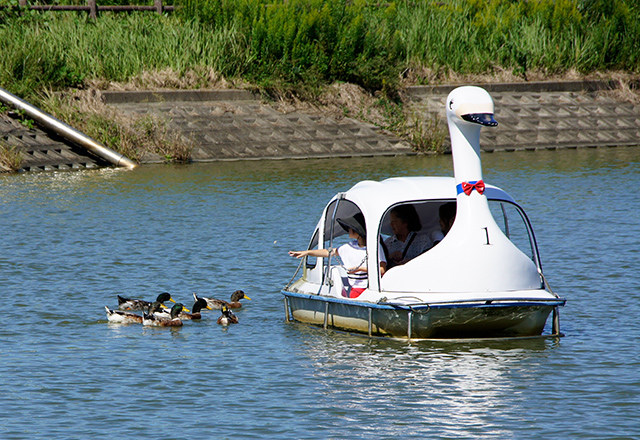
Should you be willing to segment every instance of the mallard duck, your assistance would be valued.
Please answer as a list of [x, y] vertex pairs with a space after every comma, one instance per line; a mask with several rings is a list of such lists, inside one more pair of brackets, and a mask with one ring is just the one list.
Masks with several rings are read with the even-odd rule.
[[[119, 310], [136, 310], [143, 311], [148, 309], [152, 304], [152, 302], [138, 299], [131, 299], [127, 298], [117, 295], [118, 299], [119, 306]], [[162, 304], [167, 301], [175, 302], [171, 296], [168, 292], [160, 293], [156, 299], [156, 301]]]
[[238, 317], [225, 305], [223, 305], [221, 309], [222, 315], [218, 318], [217, 323], [221, 325], [225, 325], [234, 324], [239, 322]]
[[221, 310], [224, 304], [231, 309], [237, 308], [241, 308], [242, 304], [238, 300], [243, 299], [252, 300], [241, 290], [237, 290], [231, 294], [230, 302], [213, 298], [199, 297], [194, 293], [194, 298], [196, 301], [200, 298], [204, 299], [212, 309]]
[[105, 306], [107, 318], [110, 323], [120, 323], [125, 324], [136, 323], [141, 324], [144, 318], [140, 315], [135, 313], [117, 310], [111, 310], [106, 306]]
[[192, 313], [184, 313], [184, 312], [180, 314], [180, 318], [183, 319], [197, 320], [201, 319], [201, 310], [204, 308], [211, 310], [212, 309], [203, 298], [198, 298], [200, 299], [196, 300], [192, 308]]
[[[188, 309], [184, 308], [183, 309], [178, 316], [181, 320], [198, 320], [202, 318], [200, 311], [204, 308], [211, 310], [204, 299], [200, 298], [199, 300], [195, 302], [192, 308], [191, 313]], [[166, 318], [170, 317], [170, 311], [166, 309], [162, 310], [155, 311], [155, 315], [159, 317]]]
[[[125, 324], [134, 323], [141, 324], [143, 321], [143, 316], [135, 313], [125, 311], [117, 310], [112, 310], [105, 306], [107, 318], [109, 322], [114, 323], [120, 323]], [[164, 305], [157, 301], [153, 302], [149, 309], [149, 313], [153, 313], [156, 311], [161, 309]]]
[[154, 326], [173, 327], [182, 326], [183, 324], [179, 316], [184, 307], [181, 303], [177, 303], [172, 307], [170, 316], [166, 318], [164, 317], [158, 316], [154, 313], [143, 312], [143, 319], [142, 324], [145, 326]]

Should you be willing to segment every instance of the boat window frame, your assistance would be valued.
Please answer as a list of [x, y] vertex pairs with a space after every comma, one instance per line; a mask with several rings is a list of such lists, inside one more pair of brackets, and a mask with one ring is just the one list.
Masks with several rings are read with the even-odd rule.
[[[376, 247], [377, 261], [376, 270], [378, 285], [378, 291], [381, 292], [382, 276], [381, 272], [379, 269], [379, 265], [381, 261], [381, 257], [379, 254], [379, 249], [382, 248], [382, 252], [384, 253], [386, 249], [386, 245], [384, 245], [383, 234], [382, 230], [384, 225], [384, 222], [388, 217], [391, 210], [398, 206], [407, 205], [414, 205], [425, 204], [438, 204], [438, 207], [445, 203], [452, 202], [458, 203], [456, 198], [443, 198], [441, 199], [421, 199], [405, 200], [399, 201], [388, 206], [383, 212], [379, 219], [376, 232], [377, 236], [377, 243], [380, 245]], [[423, 254], [428, 252], [436, 246], [433, 244], [430, 248], [423, 252]], [[388, 259], [388, 255], [385, 254], [385, 258]], [[388, 260], [387, 262], [387, 271], [388, 269]], [[420, 218], [421, 222], [424, 219]]]
[[[346, 198], [346, 193], [339, 193], [336, 197], [329, 202], [325, 208], [321, 224], [318, 229], [322, 227], [322, 248], [327, 249], [335, 247], [333, 244], [336, 237], [348, 235], [337, 222], [338, 214], [340, 210], [341, 206], [347, 206], [346, 210], [349, 211], [355, 209], [354, 213], [345, 215], [355, 215], [355, 213], [364, 213], [360, 206], [352, 200]], [[326, 264], [323, 270], [322, 280], [321, 285], [331, 285], [330, 270], [332, 266], [332, 259], [334, 258], [330, 253], [326, 260]], [[338, 267], [342, 264], [338, 259]], [[328, 246], [324, 245], [328, 242]]]
[[[320, 229], [316, 227], [307, 248], [309, 250], [313, 249], [318, 246], [319, 241]], [[313, 270], [317, 265], [317, 257], [308, 256], [305, 257], [305, 269]]]
[[509, 234], [508, 217], [502, 204], [508, 204], [514, 207], [520, 216], [527, 231], [529, 240], [529, 244], [533, 253], [532, 260], [541, 272], [542, 270], [542, 266], [540, 256], [534, 231], [530, 221], [524, 209], [518, 204], [512, 201], [499, 198], [488, 198], [488, 201], [493, 202], [499, 202], [505, 224], [505, 231], [502, 231], [508, 239], [513, 243]]
[[[530, 221], [524, 209], [517, 202], [506, 199], [493, 197], [494, 198], [487, 197], [488, 202], [499, 203], [505, 225], [505, 236], [511, 241], [510, 236], [506, 233], [509, 229], [509, 218], [502, 204], [508, 204], [512, 206], [520, 216], [527, 232], [530, 247], [533, 254], [531, 259], [541, 272], [542, 266], [540, 256], [534, 231]], [[438, 199], [428, 199], [406, 200], [392, 204], [384, 211], [380, 218], [377, 231], [378, 241], [382, 240], [384, 221], [387, 217], [390, 211], [394, 208], [401, 205], [411, 204], [415, 206], [419, 204], [434, 203], [441, 205], [449, 202], [453, 202], [457, 203], [457, 198], [440, 198]], [[378, 281], [380, 286], [382, 277], [378, 270]], [[424, 253], [427, 253], [436, 246], [433, 246]], [[380, 261], [380, 257], [378, 254], [378, 265]]]
[[[438, 207], [444, 204], [451, 202], [457, 203], [457, 198], [443, 198], [441, 199], [426, 199], [406, 200], [395, 203], [389, 206], [383, 213], [380, 218], [378, 229], [378, 241], [382, 240], [384, 221], [386, 220], [389, 215], [390, 211], [399, 206], [408, 205], [412, 205], [416, 208], [416, 205], [427, 204], [438, 204]], [[427, 252], [432, 249], [435, 246], [433, 246], [424, 252]], [[421, 224], [424, 218], [420, 218]], [[424, 224], [421, 225], [424, 229]]]

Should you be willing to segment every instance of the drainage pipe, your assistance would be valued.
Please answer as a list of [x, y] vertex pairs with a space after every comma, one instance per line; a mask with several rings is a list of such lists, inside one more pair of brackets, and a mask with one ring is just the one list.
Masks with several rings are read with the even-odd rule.
[[138, 165], [131, 160], [101, 144], [91, 138], [50, 115], [42, 111], [25, 101], [0, 87], [0, 102], [13, 107], [18, 110], [23, 112], [29, 118], [35, 121], [43, 127], [54, 132], [67, 140], [88, 150], [92, 153], [100, 157], [117, 166], [121, 166], [130, 168], [134, 168]]

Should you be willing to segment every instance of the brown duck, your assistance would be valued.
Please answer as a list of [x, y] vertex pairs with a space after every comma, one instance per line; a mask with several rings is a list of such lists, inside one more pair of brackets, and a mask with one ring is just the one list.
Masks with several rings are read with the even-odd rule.
[[222, 310], [222, 307], [225, 306], [230, 309], [241, 308], [243, 304], [239, 303], [240, 299], [244, 299], [251, 300], [242, 290], [237, 290], [231, 294], [230, 302], [222, 300], [213, 298], [199, 297], [194, 293], [194, 298], [197, 302], [201, 298], [205, 300], [212, 310]]
[[226, 325], [238, 323], [239, 321], [237, 316], [225, 305], [223, 305], [221, 309], [222, 315], [218, 318], [217, 322], [218, 324], [226, 326]]

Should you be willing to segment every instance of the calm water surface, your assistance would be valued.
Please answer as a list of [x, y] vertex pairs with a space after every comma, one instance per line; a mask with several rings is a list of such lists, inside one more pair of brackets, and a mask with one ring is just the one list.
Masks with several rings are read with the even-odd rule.
[[[546, 275], [553, 289], [569, 300], [561, 312], [562, 340], [466, 343], [407, 343], [375, 340], [285, 323], [281, 291], [298, 265], [285, 251], [305, 247], [325, 203], [333, 194], [365, 179], [377, 180], [396, 175], [452, 175], [451, 157], [412, 157], [196, 164], [187, 166], [146, 166], [133, 171], [116, 170], [0, 176], [2, 323], [0, 335], [0, 438], [241, 438], [300, 439], [585, 438], [640, 438], [640, 305], [639, 204], [636, 194], [640, 181], [640, 148], [616, 148], [483, 155], [484, 179], [509, 191], [527, 211], [536, 231]], [[191, 307], [193, 293], [227, 299], [235, 289], [243, 289], [251, 298], [239, 312], [240, 324], [225, 329], [215, 324], [216, 312], [176, 330], [107, 324], [104, 306], [117, 307], [116, 294], [151, 299], [164, 290]]]

